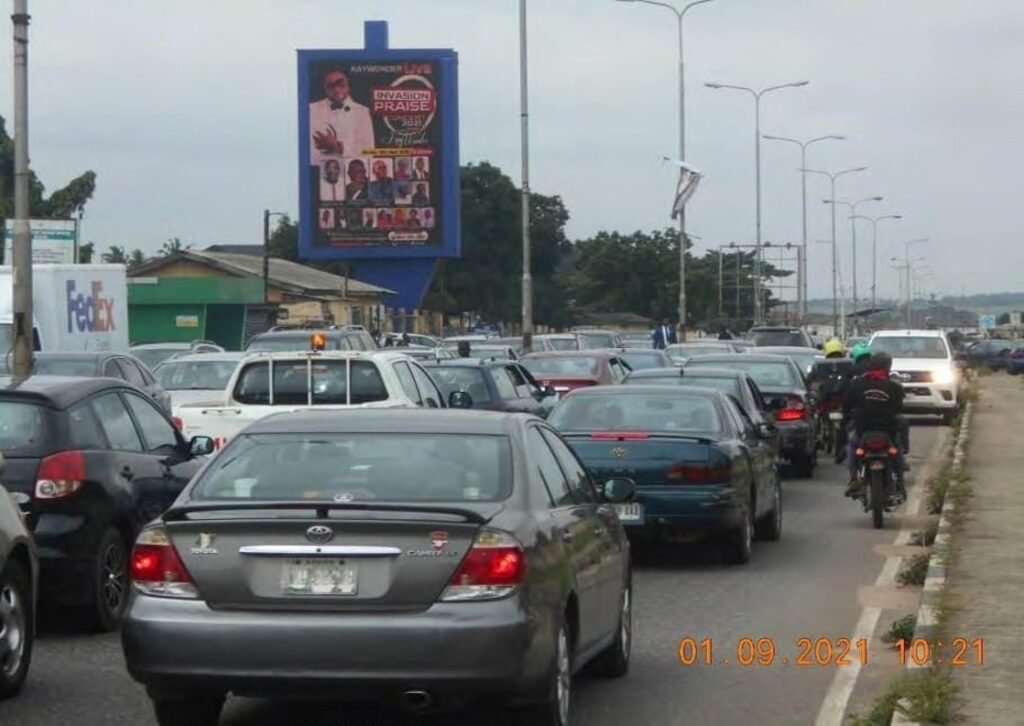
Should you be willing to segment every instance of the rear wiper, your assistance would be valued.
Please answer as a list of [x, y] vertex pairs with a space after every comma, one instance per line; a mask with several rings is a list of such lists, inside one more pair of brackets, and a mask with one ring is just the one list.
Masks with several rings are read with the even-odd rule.
[[257, 501], [243, 502], [208, 502], [187, 504], [171, 508], [163, 516], [164, 522], [189, 520], [188, 514], [224, 511], [253, 511], [273, 509], [280, 510], [315, 510], [318, 519], [328, 519], [330, 511], [379, 511], [424, 513], [457, 516], [476, 524], [485, 524], [491, 518], [471, 509], [458, 507], [425, 505], [357, 502], [338, 503], [334, 502]]

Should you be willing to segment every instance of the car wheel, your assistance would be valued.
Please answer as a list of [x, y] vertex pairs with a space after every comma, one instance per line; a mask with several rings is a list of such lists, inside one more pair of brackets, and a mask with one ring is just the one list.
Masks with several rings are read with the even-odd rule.
[[750, 560], [752, 552], [752, 545], [754, 525], [752, 508], [748, 507], [745, 511], [742, 523], [737, 527], [727, 533], [722, 545], [722, 553], [724, 561], [728, 564], [738, 565], [745, 564]]
[[548, 691], [542, 702], [528, 708], [516, 710], [514, 723], [518, 726], [568, 726], [570, 722], [572, 687], [572, 662], [571, 639], [569, 629], [563, 615], [556, 637], [554, 658], [549, 676]]
[[153, 706], [158, 726], [217, 726], [223, 708], [224, 700], [224, 695], [213, 696], [205, 695], [200, 696], [192, 695], [188, 697], [165, 698], [153, 699]]
[[615, 639], [609, 647], [598, 655], [594, 663], [594, 671], [601, 676], [612, 678], [624, 676], [628, 671], [630, 660], [632, 637], [632, 606], [631, 583], [627, 582], [623, 590], [620, 602], [620, 617], [618, 623], [618, 630]]
[[128, 552], [123, 538], [117, 530], [111, 527], [104, 532], [94, 557], [93, 567], [94, 597], [92, 612], [95, 627], [103, 631], [112, 631], [118, 628], [127, 605], [128, 597]]
[[777, 541], [781, 538], [782, 528], [782, 494], [781, 483], [777, 478], [774, 487], [774, 499], [772, 508], [757, 522], [756, 529], [756, 535], [759, 540], [772, 541]]
[[34, 613], [29, 579], [18, 564], [11, 561], [0, 575], [0, 699], [11, 698], [20, 691], [26, 679], [31, 659], [34, 636]]
[[956, 416], [956, 411], [951, 411], [943, 413], [942, 418], [943, 424], [948, 426], [953, 424], [955, 420]]

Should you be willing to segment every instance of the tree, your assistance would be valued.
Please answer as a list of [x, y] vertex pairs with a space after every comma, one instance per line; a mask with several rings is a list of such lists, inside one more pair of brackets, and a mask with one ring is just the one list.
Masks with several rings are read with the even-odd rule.
[[128, 256], [125, 247], [112, 245], [108, 249], [108, 251], [102, 254], [101, 258], [103, 262], [113, 264], [127, 264], [128, 260]]
[[[81, 214], [86, 204], [93, 196], [96, 186], [96, 173], [87, 171], [69, 182], [66, 186], [51, 193], [49, 197], [45, 197], [45, 187], [33, 171], [30, 178], [30, 213], [33, 219], [65, 219]], [[13, 215], [14, 207], [14, 141], [6, 132], [4, 119], [0, 116], [0, 229], [4, 224], [5, 220]]]
[[94, 257], [95, 245], [92, 241], [85, 244], [79, 245], [78, 252], [78, 262], [82, 264], [88, 264], [92, 262]]
[[127, 260], [128, 269], [130, 270], [140, 266], [147, 261], [145, 255], [140, 249], [137, 248], [132, 250]]
[[290, 219], [286, 214], [278, 218], [277, 224], [271, 234], [269, 242], [269, 252], [270, 256], [298, 262], [298, 224]]
[[186, 250], [191, 249], [192, 245], [183, 245], [179, 237], [174, 237], [167, 240], [163, 245], [159, 253], [159, 256], [164, 257], [172, 256]]
[[1010, 323], [1011, 315], [1007, 312], [999, 315], [996, 320], [996, 325], [1007, 325]]

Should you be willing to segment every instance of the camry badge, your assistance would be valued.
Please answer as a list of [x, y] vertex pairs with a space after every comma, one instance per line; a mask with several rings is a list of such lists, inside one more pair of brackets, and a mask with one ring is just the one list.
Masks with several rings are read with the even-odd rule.
[[447, 545], [449, 540], [447, 532], [440, 531], [430, 532], [431, 543], [436, 550], [443, 550]]
[[334, 536], [334, 532], [332, 528], [324, 525], [313, 525], [306, 530], [305, 537], [311, 542], [317, 544], [322, 544], [331, 541]]
[[616, 458], [622, 458], [626, 455], [627, 451], [625, 447], [619, 446], [615, 446], [611, 451], [612, 455]]
[[216, 555], [220, 553], [214, 544], [217, 535], [206, 533], [201, 533], [196, 537], [195, 544], [190, 550], [191, 554], [196, 555]]

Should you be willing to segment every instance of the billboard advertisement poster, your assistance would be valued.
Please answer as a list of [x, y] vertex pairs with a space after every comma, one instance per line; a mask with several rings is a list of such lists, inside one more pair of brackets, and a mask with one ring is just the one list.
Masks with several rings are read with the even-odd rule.
[[375, 51], [299, 51], [300, 123], [300, 249], [303, 257], [322, 259], [457, 256], [459, 231], [456, 60], [454, 51], [379, 50]]
[[[77, 222], [73, 220], [29, 220], [30, 225], [33, 263], [40, 264], [68, 264], [77, 262]], [[3, 256], [4, 264], [11, 264], [14, 232], [12, 220], [8, 219], [5, 224], [3, 244]]]

